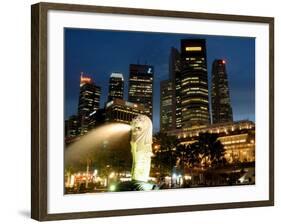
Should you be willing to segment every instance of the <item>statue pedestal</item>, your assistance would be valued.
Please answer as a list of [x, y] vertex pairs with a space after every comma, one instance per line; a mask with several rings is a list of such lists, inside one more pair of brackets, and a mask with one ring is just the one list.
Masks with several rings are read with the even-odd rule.
[[116, 191], [143, 191], [156, 190], [160, 188], [156, 185], [151, 183], [141, 181], [131, 180], [133, 181], [128, 181], [119, 183], [116, 188]]

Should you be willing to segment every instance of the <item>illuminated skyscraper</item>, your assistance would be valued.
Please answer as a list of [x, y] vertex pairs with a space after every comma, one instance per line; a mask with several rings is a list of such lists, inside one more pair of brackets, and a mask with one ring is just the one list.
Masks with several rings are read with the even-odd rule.
[[182, 122], [182, 127], [185, 128], [196, 126], [206, 125], [210, 123], [209, 112], [208, 85], [207, 65], [206, 56], [206, 44], [204, 39], [182, 39], [181, 42], [181, 58], [182, 62], [181, 75], [181, 100]]
[[108, 98], [108, 102], [118, 98], [119, 99], [123, 99], [124, 89], [124, 79], [122, 74], [120, 73], [112, 73], [109, 80], [109, 85]]
[[133, 103], [142, 104], [144, 105], [145, 109], [145, 115], [147, 115], [152, 121], [153, 107], [152, 109], [153, 101], [153, 77], [154, 71], [153, 66], [149, 65], [134, 64], [130, 64], [129, 71], [129, 88], [128, 101]]
[[232, 122], [233, 120], [233, 116], [230, 98], [228, 83], [226, 68], [226, 64], [225, 60], [219, 59], [215, 59], [212, 65], [212, 87], [211, 91], [212, 111], [212, 120], [213, 124], [217, 123]]
[[173, 129], [173, 116], [172, 118], [173, 110], [173, 100], [173, 91], [172, 82], [169, 80], [165, 80], [160, 82], [160, 92], [161, 90], [160, 97], [160, 131], [164, 132]]
[[98, 108], [99, 110], [100, 102], [101, 89], [100, 87], [95, 85], [91, 77], [87, 76], [86, 76], [82, 73], [81, 72], [80, 81], [80, 91], [78, 109], [78, 115], [79, 125], [78, 132], [81, 136], [88, 132], [89, 128], [90, 119], [89, 119], [91, 114], [94, 113]]
[[172, 86], [172, 127], [175, 129], [181, 128], [182, 124], [181, 105], [181, 59], [179, 51], [176, 48], [172, 47], [171, 49], [169, 61], [169, 74]]

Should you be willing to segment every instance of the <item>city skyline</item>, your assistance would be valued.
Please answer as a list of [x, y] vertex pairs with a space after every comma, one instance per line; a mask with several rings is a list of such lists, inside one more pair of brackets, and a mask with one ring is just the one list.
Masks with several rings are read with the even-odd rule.
[[[101, 100], [100, 107], [103, 107], [108, 95], [108, 81], [111, 73], [116, 72], [121, 72], [124, 76], [124, 99], [128, 100], [129, 64], [151, 64], [154, 68], [153, 101], [153, 117], [154, 131], [159, 131], [160, 109], [160, 81], [165, 80], [169, 78], [169, 54], [172, 47], [180, 48], [180, 39], [193, 38], [202, 38], [206, 39], [207, 51], [207, 69], [210, 89], [210, 81], [211, 65], [215, 59], [220, 58], [225, 59], [228, 72], [230, 94], [231, 102], [233, 109], [234, 120], [238, 120], [247, 119], [255, 121], [255, 115], [254, 110], [255, 106], [255, 88], [254, 84], [255, 80], [254, 42], [254, 38], [226, 37], [195, 35], [154, 33], [134, 32], [105, 31], [69, 29], [65, 29], [65, 119], [72, 115], [77, 113], [78, 100], [79, 94], [79, 76], [80, 72], [84, 72], [92, 77], [96, 84], [101, 87]], [[112, 33], [114, 33], [114, 39], [111, 39]]]

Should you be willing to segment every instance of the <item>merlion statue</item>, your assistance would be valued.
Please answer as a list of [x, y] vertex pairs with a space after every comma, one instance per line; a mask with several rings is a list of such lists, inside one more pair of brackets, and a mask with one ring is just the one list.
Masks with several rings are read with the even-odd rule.
[[130, 140], [132, 158], [131, 181], [123, 182], [119, 183], [116, 190], [119, 191], [131, 191], [148, 190], [152, 190], [159, 189], [157, 185], [148, 182], [150, 171], [151, 164], [152, 148], [152, 122], [147, 116], [143, 115], [139, 115], [133, 119], [131, 123], [131, 142]]
[[139, 115], [131, 121], [131, 150], [133, 163], [132, 164], [131, 176], [132, 180], [139, 181], [147, 182], [149, 177], [151, 163], [152, 149], [152, 125], [151, 121], [147, 116], [143, 115]]

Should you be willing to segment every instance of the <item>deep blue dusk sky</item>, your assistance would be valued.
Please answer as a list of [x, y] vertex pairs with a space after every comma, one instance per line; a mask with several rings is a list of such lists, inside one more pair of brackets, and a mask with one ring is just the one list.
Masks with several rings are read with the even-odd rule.
[[74, 114], [77, 114], [79, 91], [79, 85], [80, 71], [94, 78], [95, 84], [102, 87], [101, 108], [107, 100], [109, 75], [113, 72], [121, 72], [125, 80], [125, 100], [128, 96], [128, 88], [129, 64], [139, 63], [153, 65], [154, 69], [153, 110], [153, 121], [154, 131], [159, 131], [160, 89], [160, 81], [169, 78], [169, 57], [171, 46], [180, 49], [180, 39], [191, 38], [202, 38], [206, 39], [209, 85], [210, 90], [211, 66], [214, 59], [222, 59], [226, 60], [226, 67], [228, 75], [231, 102], [234, 116], [234, 120], [238, 120], [247, 119], [255, 121], [255, 38], [197, 35], [161, 33], [95, 30], [65, 28], [65, 115], [65, 119]]

